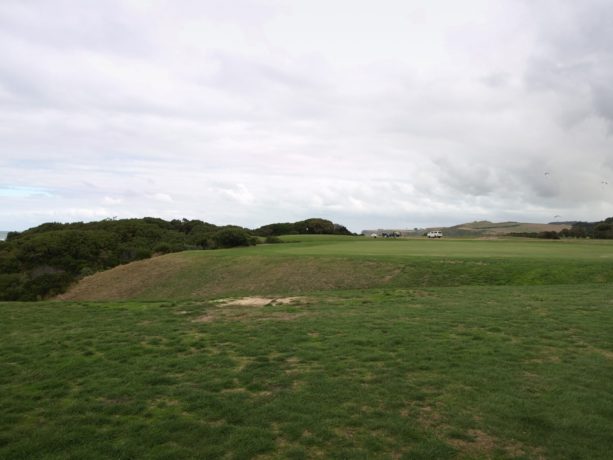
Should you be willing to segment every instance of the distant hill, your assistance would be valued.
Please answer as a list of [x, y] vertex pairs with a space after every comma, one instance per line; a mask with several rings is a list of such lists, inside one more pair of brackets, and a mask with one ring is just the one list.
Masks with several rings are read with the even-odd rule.
[[8, 232], [6, 231], [0, 231], [0, 241], [4, 241], [6, 239]]
[[465, 223], [449, 227], [442, 228], [438, 227], [435, 229], [441, 229], [445, 236], [500, 236], [511, 233], [536, 233], [548, 231], [560, 232], [561, 230], [571, 228], [572, 223], [552, 223], [548, 224], [515, 222], [513, 221], [496, 223], [488, 221], [474, 221], [476, 222]]
[[525, 223], [510, 221], [497, 223], [483, 220], [446, 227], [435, 227], [408, 229], [391, 229], [363, 230], [360, 234], [368, 236], [374, 233], [380, 236], [384, 233], [390, 233], [397, 232], [402, 236], [406, 236], [410, 237], [421, 236], [432, 230], [441, 230], [446, 237], [472, 237], [501, 236], [513, 233], [536, 233], [553, 231], [559, 232], [565, 229], [569, 229], [577, 222], [554, 222], [545, 224], [537, 223]]

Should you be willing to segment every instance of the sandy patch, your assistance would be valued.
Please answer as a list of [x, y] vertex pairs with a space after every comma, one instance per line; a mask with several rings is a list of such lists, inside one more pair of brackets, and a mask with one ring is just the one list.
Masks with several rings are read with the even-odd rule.
[[243, 321], [247, 320], [252, 321], [268, 320], [287, 321], [295, 320], [307, 315], [307, 312], [298, 312], [276, 311], [273, 307], [277, 307], [287, 305], [305, 305], [306, 297], [275, 297], [252, 296], [233, 299], [226, 298], [211, 302], [215, 305], [204, 314], [192, 320], [192, 322], [201, 323], [208, 323], [216, 321]]
[[257, 307], [263, 307], [269, 305], [288, 305], [301, 302], [306, 299], [303, 297], [269, 297], [251, 296], [235, 299], [221, 299], [217, 301], [220, 306], [234, 306]]

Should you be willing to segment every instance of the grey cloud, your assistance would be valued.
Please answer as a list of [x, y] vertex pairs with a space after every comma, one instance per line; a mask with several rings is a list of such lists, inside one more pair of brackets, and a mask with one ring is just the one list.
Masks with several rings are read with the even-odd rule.
[[582, 2], [561, 2], [555, 13], [549, 15], [535, 7], [539, 13], [541, 29], [539, 37], [542, 41], [540, 49], [530, 62], [526, 74], [526, 83], [529, 88], [541, 91], [552, 91], [591, 100], [592, 114], [603, 117], [612, 123], [611, 103], [613, 92], [609, 83], [613, 78], [613, 60], [611, 54], [611, 43], [613, 43], [613, 9], [609, 1], [593, 0]]
[[488, 86], [495, 89], [503, 88], [508, 86], [510, 82], [511, 75], [507, 73], [503, 72], [499, 72], [495, 73], [492, 73], [481, 78], [481, 81]]
[[[183, 0], [181, 3], [183, 14], [180, 16], [186, 20], [193, 20], [203, 16], [218, 21], [226, 22], [243, 25], [254, 26], [273, 18], [279, 14], [279, 9], [282, 5], [280, 2], [267, 0], [233, 0], [231, 3], [224, 0]], [[170, 13], [177, 10], [177, 5], [175, 1], [171, 0], [159, 0], [154, 2], [156, 7]]]
[[138, 56], [148, 54], [153, 49], [152, 45], [139, 30], [146, 23], [146, 19], [133, 14], [126, 6], [125, 2], [111, 1], [84, 4], [74, 0], [60, 0], [52, 2], [38, 1], [19, 1], [5, 0], [0, 7], [0, 28], [4, 36], [10, 36], [27, 44], [43, 47], [47, 49], [55, 48], [61, 50], [82, 50], [101, 53], [108, 52]]
[[472, 162], [468, 163], [461, 163], [450, 161], [439, 161], [438, 166], [441, 173], [441, 183], [457, 192], [461, 192], [462, 195], [471, 195], [477, 197], [490, 195], [497, 192], [504, 192], [506, 188], [504, 184], [497, 175], [496, 171], [486, 165], [480, 165]]
[[[609, 82], [613, 81], [613, 70], [608, 83], [602, 82], [593, 83], [591, 88], [592, 92], [592, 98], [594, 106], [599, 114], [604, 118], [612, 122], [613, 122], [613, 91]], [[613, 68], [613, 64], [611, 64], [612, 70]], [[611, 128], [613, 131], [613, 124]]]
[[298, 89], [302, 90], [322, 88], [315, 84], [313, 80], [305, 77], [305, 69], [300, 69], [304, 72], [298, 72], [298, 67], [288, 71], [277, 65], [273, 65], [238, 55], [219, 52], [213, 52], [211, 58], [218, 63], [219, 68], [212, 83], [227, 88], [233, 92], [247, 93], [253, 95], [268, 87], [290, 90]]
[[[407, 27], [401, 16], [405, 2], [387, 0], [382, 8], [366, 1], [355, 6], [361, 16], [354, 20], [344, 7], [317, 0], [306, 2], [248, 1], [193, 1], [176, 6], [176, 2], [13, 2], [0, 4], [0, 166], [5, 187], [26, 187], [50, 190], [53, 195], [3, 201], [0, 228], [43, 220], [145, 215], [197, 218], [249, 226], [321, 215], [353, 227], [424, 226], [478, 219], [551, 220], [551, 215], [564, 214], [566, 218], [597, 219], [613, 198], [601, 185], [602, 177], [613, 178], [612, 141], [604, 122], [612, 119], [610, 33], [605, 2], [570, 3], [525, 2], [520, 12], [517, 2], [503, 2], [512, 22], [475, 3], [468, 6], [442, 1], [424, 7], [428, 26]], [[316, 19], [324, 14], [325, 25], [315, 29]]]

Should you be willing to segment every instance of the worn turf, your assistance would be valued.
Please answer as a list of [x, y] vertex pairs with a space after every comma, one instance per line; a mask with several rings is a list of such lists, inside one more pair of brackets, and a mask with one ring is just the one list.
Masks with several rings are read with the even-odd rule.
[[14, 303], [0, 304], [0, 458], [320, 458], [608, 458], [613, 447], [613, 305], [609, 285], [468, 287], [345, 291], [294, 298], [289, 304], [275, 301], [236, 305], [212, 302]]

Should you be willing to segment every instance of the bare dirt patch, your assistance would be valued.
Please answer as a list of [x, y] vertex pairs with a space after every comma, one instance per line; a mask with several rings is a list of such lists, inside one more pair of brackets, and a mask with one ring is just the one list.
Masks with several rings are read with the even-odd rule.
[[217, 301], [220, 306], [234, 306], [257, 307], [262, 307], [270, 305], [289, 305], [302, 302], [307, 299], [303, 297], [270, 297], [251, 296], [235, 299], [221, 299]]
[[275, 309], [275, 307], [292, 306], [306, 306], [308, 298], [304, 297], [275, 297], [252, 296], [233, 299], [225, 298], [212, 302], [213, 306], [209, 308], [206, 313], [192, 320], [192, 322], [201, 323], [208, 323], [216, 321], [243, 321], [247, 320], [254, 321], [265, 320], [288, 321], [295, 320], [309, 314], [307, 311], [286, 311]]

